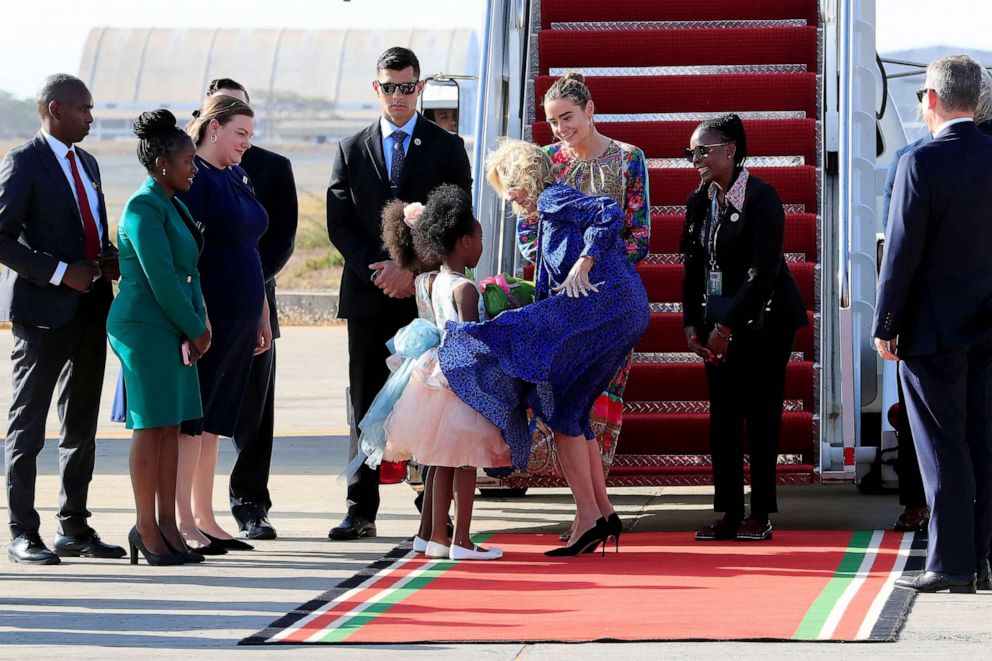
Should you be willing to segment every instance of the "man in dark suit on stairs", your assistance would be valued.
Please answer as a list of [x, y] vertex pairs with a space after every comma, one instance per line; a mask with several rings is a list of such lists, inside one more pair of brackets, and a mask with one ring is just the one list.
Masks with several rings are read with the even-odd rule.
[[[274, 434], [274, 407], [276, 360], [275, 339], [280, 336], [275, 292], [276, 288], [275, 278], [293, 255], [298, 219], [298, 200], [292, 165], [286, 157], [253, 144], [243, 155], [240, 165], [247, 174], [257, 198], [268, 214], [268, 227], [259, 242], [259, 248], [269, 309], [273, 340], [270, 350], [253, 357], [248, 386], [233, 440], [238, 454], [231, 474], [229, 492], [232, 513], [239, 526], [240, 535], [249, 539], [276, 539], [276, 531], [267, 518], [271, 501], [268, 485]], [[222, 94], [232, 96], [250, 105], [249, 92], [239, 83], [227, 77], [210, 82], [208, 96]]]
[[[400, 268], [389, 259], [382, 245], [380, 213], [390, 199], [424, 203], [429, 193], [440, 184], [449, 183], [471, 190], [472, 180], [470, 166], [462, 139], [439, 128], [416, 112], [416, 101], [423, 88], [419, 63], [413, 51], [397, 46], [386, 50], [377, 62], [373, 87], [383, 115], [367, 128], [343, 140], [339, 145], [327, 193], [327, 224], [330, 240], [346, 260], [340, 290], [339, 317], [348, 320], [349, 372], [352, 418], [349, 460], [359, 452], [357, 426], [388, 377], [386, 341], [416, 316], [416, 306], [412, 298], [414, 274]], [[364, 465], [349, 479], [346, 518], [329, 532], [330, 539], [352, 539], [375, 536], [375, 520], [379, 504], [378, 471]]]
[[975, 592], [977, 586], [992, 590], [988, 560], [992, 535], [992, 277], [992, 139], [977, 130], [973, 117], [980, 90], [981, 66], [968, 56], [943, 57], [929, 65], [924, 86], [917, 92], [925, 120], [935, 139], [903, 156], [897, 170], [876, 305], [874, 333], [876, 346], [883, 359], [900, 360], [909, 418], [931, 514], [926, 569], [920, 576], [896, 580], [898, 586], [923, 592]]
[[[6, 267], [0, 276], [0, 320], [11, 322], [15, 340], [12, 355], [14, 389], [5, 444], [5, 464], [11, 538], [7, 554], [12, 561], [29, 564], [59, 564], [61, 557], [123, 558], [125, 549], [104, 543], [88, 524], [87, 495], [94, 468], [95, 440], [106, 353], [106, 321], [113, 295], [111, 281], [119, 277], [116, 248], [110, 243], [105, 204], [96, 159], [75, 145], [86, 137], [92, 120], [93, 99], [82, 80], [58, 73], [44, 80], [37, 99], [43, 127], [32, 140], [8, 153], [0, 166], [0, 262]], [[46, 547], [39, 535], [40, 518], [35, 508], [36, 458], [44, 445], [47, 414], [56, 385], [59, 390], [58, 408], [63, 427], [58, 451], [61, 482], [54, 552]]]

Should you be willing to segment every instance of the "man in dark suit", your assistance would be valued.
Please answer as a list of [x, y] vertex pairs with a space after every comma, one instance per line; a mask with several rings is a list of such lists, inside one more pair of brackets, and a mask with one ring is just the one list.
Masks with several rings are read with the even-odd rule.
[[903, 156], [898, 165], [877, 297], [874, 332], [876, 346], [883, 359], [900, 360], [909, 417], [931, 513], [926, 571], [918, 576], [897, 580], [898, 586], [924, 592], [975, 592], [976, 584], [992, 590], [988, 561], [992, 532], [992, 264], [988, 253], [992, 240], [992, 138], [979, 133], [973, 120], [982, 74], [980, 65], [966, 55], [939, 59], [929, 65], [925, 84], [918, 94], [923, 115], [935, 139]]
[[[396, 46], [385, 51], [377, 62], [376, 79], [372, 84], [383, 114], [374, 124], [339, 143], [327, 194], [327, 223], [330, 240], [343, 256], [345, 263], [340, 290], [339, 317], [348, 320], [350, 394], [352, 411], [349, 459], [358, 454], [357, 426], [388, 377], [386, 341], [416, 316], [416, 305], [412, 299], [414, 274], [400, 268], [390, 260], [382, 245], [380, 213], [385, 205], [394, 198], [409, 202], [425, 202], [429, 193], [440, 184], [451, 183], [471, 190], [471, 169], [462, 139], [429, 122], [416, 111], [416, 101], [423, 88], [418, 61], [413, 51]], [[346, 518], [328, 533], [332, 540], [375, 536], [375, 519], [379, 505], [378, 472], [364, 465], [349, 479]]]
[[[12, 355], [14, 389], [5, 444], [5, 460], [11, 536], [8, 552], [11, 561], [30, 564], [58, 564], [60, 556], [119, 558], [126, 554], [121, 547], [105, 544], [88, 524], [87, 496], [94, 466], [96, 429], [106, 353], [106, 320], [113, 294], [111, 281], [119, 276], [116, 249], [111, 245], [97, 161], [75, 145], [89, 133], [93, 100], [82, 80], [60, 73], [44, 80], [37, 99], [43, 127], [33, 140], [9, 152], [0, 166], [0, 262], [6, 267], [0, 277], [0, 320], [11, 322], [15, 340]], [[36, 459], [44, 444], [46, 418], [56, 385], [59, 389], [58, 407], [62, 425], [59, 453], [61, 484], [54, 552], [46, 547], [39, 535], [40, 519], [35, 507]]]
[[[276, 531], [267, 519], [271, 504], [268, 484], [274, 433], [274, 407], [276, 356], [274, 340], [280, 336], [275, 292], [276, 288], [275, 278], [293, 255], [298, 219], [298, 200], [294, 176], [289, 159], [253, 144], [242, 158], [240, 165], [247, 173], [257, 198], [268, 214], [268, 226], [258, 244], [265, 282], [273, 339], [270, 350], [253, 357], [248, 386], [233, 440], [238, 454], [230, 479], [229, 493], [232, 513], [239, 525], [241, 536], [251, 539], [276, 539]], [[207, 96], [218, 94], [230, 95], [250, 105], [249, 95], [241, 84], [231, 79], [223, 78], [211, 81]]]

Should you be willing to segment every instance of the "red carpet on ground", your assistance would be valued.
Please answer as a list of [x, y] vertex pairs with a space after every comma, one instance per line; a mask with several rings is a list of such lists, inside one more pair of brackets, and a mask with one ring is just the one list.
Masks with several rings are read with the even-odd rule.
[[777, 531], [770, 543], [695, 542], [689, 532], [628, 533], [622, 537], [621, 552], [567, 559], [546, 558], [542, 552], [556, 545], [556, 535], [497, 534], [485, 543], [503, 547], [506, 554], [501, 561], [472, 563], [430, 560], [409, 550], [409, 541], [360, 574], [282, 618], [242, 644], [305, 643], [541, 642], [684, 640], [895, 640], [911, 602], [913, 593], [893, 589], [893, 582], [903, 571], [911, 554], [913, 535], [879, 531]]

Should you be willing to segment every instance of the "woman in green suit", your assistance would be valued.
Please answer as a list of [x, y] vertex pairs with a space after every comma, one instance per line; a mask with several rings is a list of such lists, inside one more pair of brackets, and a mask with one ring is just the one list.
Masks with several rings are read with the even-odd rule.
[[118, 229], [121, 274], [120, 292], [113, 303], [108, 320], [108, 334], [111, 347], [121, 361], [127, 395], [126, 427], [134, 430], [130, 458], [130, 471], [137, 512], [136, 524], [129, 534], [132, 564], [136, 563], [139, 549], [150, 564], [176, 564], [202, 561], [202, 555], [188, 552], [176, 523], [175, 502], [180, 422], [202, 416], [197, 370], [192, 365], [209, 347], [211, 337], [196, 264], [203, 242], [198, 226], [175, 193], [188, 190], [197, 170], [194, 164], [195, 149], [188, 135], [177, 127], [175, 118], [167, 109], [143, 113], [132, 124], [139, 141], [138, 157], [150, 176], [126, 203]]

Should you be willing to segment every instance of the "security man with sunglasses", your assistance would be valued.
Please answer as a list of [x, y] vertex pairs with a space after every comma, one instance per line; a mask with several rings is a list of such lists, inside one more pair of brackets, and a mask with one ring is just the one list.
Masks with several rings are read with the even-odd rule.
[[[348, 321], [350, 395], [352, 408], [349, 460], [358, 454], [357, 425], [388, 377], [386, 341], [417, 316], [412, 273], [391, 262], [382, 242], [381, 211], [391, 199], [423, 203], [434, 188], [447, 182], [471, 191], [471, 169], [463, 140], [422, 117], [416, 110], [417, 98], [423, 89], [419, 61], [413, 52], [400, 46], [387, 49], [378, 60], [372, 88], [379, 101], [382, 115], [373, 124], [339, 143], [327, 193], [327, 224], [330, 240], [344, 258], [345, 265], [340, 288], [339, 317]], [[376, 535], [375, 520], [379, 505], [378, 470], [364, 465], [349, 479], [346, 517], [329, 534], [330, 539], [354, 539]]]

